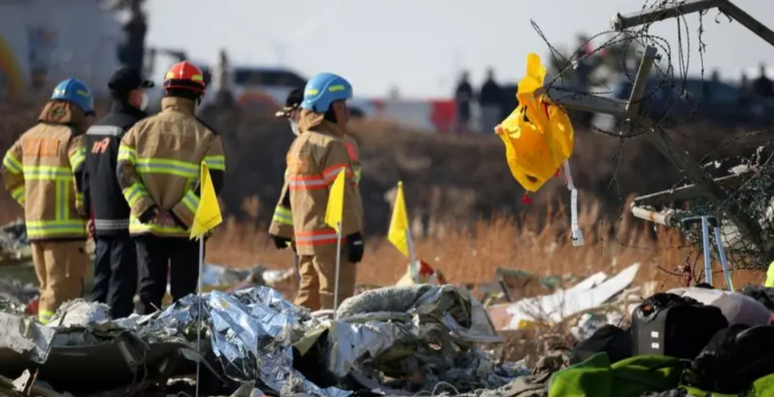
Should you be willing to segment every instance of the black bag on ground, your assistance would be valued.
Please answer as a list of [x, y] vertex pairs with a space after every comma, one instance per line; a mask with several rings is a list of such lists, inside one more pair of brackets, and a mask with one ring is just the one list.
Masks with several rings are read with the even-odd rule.
[[770, 310], [774, 312], [774, 288], [770, 288], [758, 285], [748, 285], [743, 289], [742, 294], [752, 298], [761, 303], [765, 306]]
[[719, 331], [702, 351], [694, 361], [690, 369], [685, 375], [685, 382], [702, 390], [711, 391], [727, 394], [736, 394], [747, 390], [754, 381], [769, 374], [774, 373], [774, 326], [768, 325], [749, 328], [743, 325], [734, 325], [726, 329]]
[[625, 330], [613, 325], [608, 324], [598, 329], [588, 338], [578, 343], [575, 348], [573, 354], [574, 362], [581, 362], [586, 360], [596, 353], [606, 352], [611, 363], [615, 363], [624, 359], [632, 357], [632, 336], [630, 330]]
[[658, 293], [648, 298], [633, 311], [632, 318], [632, 325], [633, 355], [664, 355], [678, 358], [693, 359], [701, 352], [717, 331], [728, 327], [728, 321], [719, 308], [702, 304], [693, 299], [669, 293]]

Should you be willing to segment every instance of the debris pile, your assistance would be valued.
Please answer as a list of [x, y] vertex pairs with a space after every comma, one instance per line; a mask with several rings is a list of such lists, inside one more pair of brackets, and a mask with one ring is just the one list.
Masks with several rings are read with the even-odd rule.
[[30, 245], [27, 237], [25, 224], [23, 220], [19, 220], [6, 224], [0, 227], [0, 265], [10, 262], [15, 262], [29, 260], [31, 257]]
[[[155, 314], [111, 321], [104, 305], [75, 300], [63, 305], [48, 326], [40, 325], [30, 318], [10, 313], [0, 313], [0, 324], [9, 331], [0, 336], [0, 374], [9, 380], [33, 376], [23, 389], [11, 383], [4, 386], [18, 393], [33, 391], [31, 395], [44, 395], [48, 392], [93, 395], [131, 394], [156, 386], [165, 387], [171, 380], [195, 373], [195, 363], [202, 363], [200, 386], [203, 395], [224, 395], [249, 386], [257, 394], [287, 395], [299, 393], [317, 396], [344, 397], [363, 390], [379, 393], [412, 395], [421, 390], [430, 391], [441, 381], [460, 392], [503, 387], [527, 370], [516, 365], [497, 365], [484, 350], [490, 344], [501, 342], [490, 322], [483, 306], [465, 290], [450, 286], [421, 285], [409, 287], [391, 287], [366, 292], [344, 302], [333, 319], [317, 316], [288, 302], [276, 290], [260, 286], [229, 293], [215, 290], [201, 296], [191, 295]], [[197, 349], [197, 325], [202, 324], [201, 349]]]

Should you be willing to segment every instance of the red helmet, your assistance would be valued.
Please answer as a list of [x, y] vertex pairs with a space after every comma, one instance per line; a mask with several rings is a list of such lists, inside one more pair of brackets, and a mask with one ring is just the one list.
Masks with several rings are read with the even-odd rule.
[[164, 89], [176, 89], [187, 90], [199, 93], [204, 93], [206, 86], [204, 80], [204, 75], [200, 68], [189, 62], [183, 61], [172, 66], [168, 71], [165, 76], [163, 84]]

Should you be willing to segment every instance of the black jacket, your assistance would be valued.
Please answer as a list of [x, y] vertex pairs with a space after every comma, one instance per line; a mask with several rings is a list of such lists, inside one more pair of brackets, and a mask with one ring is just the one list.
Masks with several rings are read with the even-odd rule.
[[86, 133], [86, 146], [87, 152], [84, 179], [84, 192], [86, 209], [93, 217], [97, 236], [110, 236], [128, 234], [129, 218], [130, 210], [119, 186], [116, 176], [116, 167], [119, 145], [124, 134], [137, 122], [146, 117], [146, 113], [122, 101], [116, 101], [107, 115], [95, 123]]
[[479, 101], [481, 105], [497, 106], [501, 106], [503, 103], [502, 92], [500, 86], [492, 80], [487, 80], [483, 85], [479, 97]]

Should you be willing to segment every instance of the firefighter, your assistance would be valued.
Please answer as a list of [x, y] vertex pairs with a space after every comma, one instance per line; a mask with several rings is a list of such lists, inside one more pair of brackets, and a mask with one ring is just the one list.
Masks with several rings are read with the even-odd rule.
[[130, 208], [130, 235], [135, 236], [140, 274], [138, 289], [140, 300], [138, 311], [142, 315], [154, 312], [160, 307], [167, 288], [168, 274], [171, 295], [174, 302], [196, 291], [199, 259], [198, 242], [189, 239], [190, 230], [199, 200], [200, 163], [207, 162], [216, 194], [222, 189], [225, 169], [225, 158], [220, 136], [194, 115], [206, 89], [202, 71], [195, 65], [185, 61], [172, 66], [166, 74], [163, 84], [164, 93], [159, 114], [141, 120], [130, 129], [122, 139], [119, 149], [117, 175], [124, 196]]
[[129, 207], [124, 199], [116, 177], [116, 165], [120, 141], [126, 132], [137, 122], [148, 115], [143, 111], [147, 105], [147, 97], [144, 90], [154, 86], [153, 82], [143, 79], [139, 71], [133, 68], [125, 67], [114, 73], [108, 84], [113, 102], [110, 112], [89, 129], [86, 134], [86, 145], [87, 149], [84, 184], [87, 212], [93, 215], [94, 220], [89, 222], [89, 230], [95, 241], [95, 254], [94, 283], [92, 293], [92, 300], [110, 305], [110, 317], [121, 318], [129, 316], [133, 311], [133, 301], [137, 286], [137, 258], [135, 245], [129, 234]]
[[338, 75], [323, 73], [312, 78], [305, 87], [299, 122], [299, 135], [291, 146], [287, 156], [288, 178], [296, 250], [299, 256], [300, 282], [296, 303], [312, 310], [334, 309], [337, 233], [324, 222], [330, 186], [343, 168], [346, 173], [344, 208], [341, 231], [344, 237], [339, 274], [339, 302], [354, 294], [356, 270], [355, 264], [362, 260], [364, 249], [362, 233], [362, 205], [357, 185], [354, 180], [353, 162], [344, 139], [349, 115], [346, 100], [352, 97], [352, 88], [349, 82]]
[[92, 94], [87, 85], [76, 79], [67, 79], [57, 85], [49, 101], [44, 107], [38, 119], [38, 124], [24, 133], [6, 153], [0, 170], [5, 186], [11, 194], [24, 208], [27, 235], [31, 243], [32, 256], [40, 287], [40, 295], [38, 316], [40, 323], [47, 324], [62, 303], [82, 296], [89, 258], [86, 252], [86, 214], [83, 201], [83, 172], [85, 156], [85, 133], [88, 127], [88, 117], [94, 115]]
[[[282, 189], [280, 197], [274, 212], [272, 222], [270, 225], [269, 234], [273, 239], [276, 247], [281, 250], [292, 247], [292, 240], [294, 234], [292, 212], [290, 208], [290, 197], [288, 193], [288, 186], [286, 181]], [[288, 119], [292, 131], [295, 136], [299, 136], [298, 123], [301, 112], [300, 105], [303, 99], [304, 87], [299, 87], [290, 92], [286, 100], [285, 106], [279, 111], [275, 113], [275, 117]], [[354, 171], [354, 179], [355, 183], [359, 183], [361, 172], [361, 168], [359, 158], [359, 151], [357, 143], [354, 138], [345, 131], [344, 140]], [[287, 168], [285, 174], [287, 177]]]
[[[292, 240], [294, 235], [292, 213], [290, 209], [290, 196], [288, 192], [287, 176], [288, 172], [286, 168], [285, 175], [285, 180], [270, 226], [269, 232], [275, 243], [276, 249], [285, 249], [291, 246]], [[285, 107], [275, 114], [276, 117], [288, 119], [293, 134], [299, 136], [298, 125], [299, 117], [301, 112], [300, 105], [303, 98], [303, 87], [299, 87], [290, 92], [286, 100]]]

